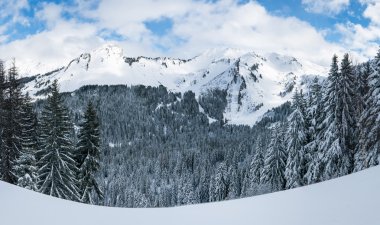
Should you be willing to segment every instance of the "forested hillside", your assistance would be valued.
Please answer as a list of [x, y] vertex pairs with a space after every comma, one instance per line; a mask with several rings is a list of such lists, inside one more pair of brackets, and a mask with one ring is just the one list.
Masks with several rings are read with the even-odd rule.
[[259, 189], [248, 183], [249, 169], [253, 155], [257, 148], [265, 148], [267, 142], [265, 137], [259, 147], [255, 144], [257, 137], [269, 135], [267, 124], [283, 119], [290, 113], [290, 104], [285, 105], [275, 111], [270, 119], [253, 127], [245, 126], [225, 125], [222, 119], [218, 121], [209, 118], [202, 112], [207, 111], [220, 117], [225, 104], [225, 95], [220, 91], [216, 91], [203, 96], [199, 105], [193, 92], [179, 93], [169, 93], [164, 86], [156, 87], [134, 86], [130, 87], [119, 85], [117, 86], [86, 86], [72, 93], [64, 94], [65, 103], [72, 109], [72, 118], [78, 123], [87, 101], [94, 101], [101, 123], [102, 144], [101, 171], [98, 175], [99, 184], [104, 193], [104, 198], [97, 203], [111, 206], [144, 207], [160, 207], [231, 199], [261, 193], [271, 189]]

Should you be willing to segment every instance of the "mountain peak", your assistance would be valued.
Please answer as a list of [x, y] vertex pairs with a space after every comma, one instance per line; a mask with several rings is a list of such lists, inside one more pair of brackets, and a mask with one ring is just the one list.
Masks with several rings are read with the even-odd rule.
[[102, 46], [96, 49], [91, 52], [91, 55], [100, 57], [105, 58], [118, 58], [123, 57], [123, 48], [118, 45], [111, 43], [107, 43]]
[[327, 69], [309, 62], [289, 56], [274, 53], [261, 56], [248, 49], [226, 48], [216, 48], [210, 49], [190, 60], [176, 60], [168, 58], [154, 58], [146, 57], [128, 58], [123, 55], [123, 50], [120, 46], [108, 43], [89, 53], [85, 53], [74, 59], [63, 69], [56, 70], [48, 73], [36, 76], [35, 80], [27, 85], [26, 90], [32, 94], [42, 93], [51, 79], [58, 79], [62, 91], [69, 92], [73, 91], [84, 85], [113, 85], [120, 84], [154, 86], [163, 85], [171, 91], [183, 93], [187, 91], [193, 91], [198, 98], [212, 90], [217, 89], [225, 91], [227, 104], [224, 113], [224, 117], [230, 123], [251, 125], [258, 121], [266, 111], [291, 99], [292, 91], [296, 88], [301, 88], [305, 84], [302, 77], [310, 75], [323, 75]]
[[212, 48], [205, 51], [201, 54], [196, 57], [197, 58], [205, 58], [214, 59], [214, 61], [216, 61], [222, 59], [236, 59], [250, 52], [249, 50], [236, 48], [226, 47], [220, 47], [216, 48]]

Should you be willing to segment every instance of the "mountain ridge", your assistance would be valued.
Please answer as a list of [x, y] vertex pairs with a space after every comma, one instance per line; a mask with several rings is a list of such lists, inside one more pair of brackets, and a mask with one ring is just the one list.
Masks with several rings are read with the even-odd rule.
[[262, 117], [265, 112], [274, 107], [278, 106], [291, 99], [292, 93], [296, 88], [305, 88], [311, 77], [317, 76], [322, 77], [327, 74], [327, 68], [312, 63], [276, 53], [269, 53], [262, 56], [248, 50], [229, 48], [216, 48], [208, 50], [201, 54], [190, 59], [180, 59], [165, 57], [150, 58], [142, 56], [134, 58], [125, 56], [122, 48], [111, 44], [107, 44], [89, 53], [84, 53], [60, 68], [44, 74], [37, 74], [34, 79], [26, 84], [25, 91], [36, 97], [44, 97], [39, 95], [55, 78], [59, 81], [62, 91], [71, 92], [85, 85], [114, 85], [118, 84], [156, 86], [163, 85], [170, 91], [183, 93], [187, 91], [193, 91], [198, 98], [203, 94], [215, 89], [227, 91], [227, 106], [224, 113], [224, 117], [230, 124], [239, 124], [252, 125]]

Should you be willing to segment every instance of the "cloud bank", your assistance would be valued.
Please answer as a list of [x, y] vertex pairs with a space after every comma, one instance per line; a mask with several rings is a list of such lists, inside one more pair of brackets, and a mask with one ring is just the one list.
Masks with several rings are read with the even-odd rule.
[[[126, 55], [131, 56], [145, 55], [150, 56], [167, 56], [185, 58], [190, 58], [208, 49], [218, 47], [230, 47], [250, 49], [257, 52], [276, 52], [304, 58], [327, 66], [333, 53], [341, 54], [345, 51], [351, 51], [358, 60], [362, 60], [375, 52], [380, 38], [380, 2], [371, 0], [361, 0], [366, 7], [362, 15], [370, 21], [368, 26], [347, 22], [334, 25], [336, 29], [342, 36], [342, 42], [333, 42], [327, 41], [324, 32], [317, 29], [308, 23], [296, 17], [279, 16], [267, 11], [262, 5], [255, 1], [250, 1], [241, 5], [240, 1], [226, 0], [213, 1], [199, 0], [195, 1], [189, 0], [130, 0], [126, 1], [112, 0], [73, 0], [69, 3], [62, 3], [42, 2], [33, 6], [26, 0], [5, 3], [1, 2], [0, 20], [7, 21], [0, 24], [0, 58], [7, 59], [14, 56], [19, 63], [33, 64], [41, 62], [53, 68], [59, 66], [82, 53], [90, 51], [107, 42], [113, 42], [123, 47]], [[349, 5], [349, 0], [319, 1], [302, 0], [307, 10], [317, 12], [321, 10], [343, 10]], [[44, 25], [41, 29], [18, 39], [12, 39], [12, 34], [8, 30], [21, 25], [27, 28], [32, 22]], [[159, 23], [164, 20], [170, 22], [164, 34], [158, 34], [147, 27], [147, 20]], [[2, 13], [5, 6], [10, 13]], [[25, 10], [30, 13], [24, 15]]]

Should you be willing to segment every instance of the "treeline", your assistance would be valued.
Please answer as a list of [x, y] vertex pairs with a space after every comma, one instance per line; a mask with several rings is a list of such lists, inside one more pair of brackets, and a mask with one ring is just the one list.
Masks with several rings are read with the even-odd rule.
[[[35, 108], [28, 94], [22, 94], [22, 87], [14, 62], [9, 70], [5, 71], [3, 63], [0, 62], [0, 174], [1, 180], [29, 189], [57, 197], [82, 202], [92, 203], [93, 191], [101, 197], [102, 193], [95, 179], [95, 174], [99, 168], [100, 147], [99, 122], [94, 108], [91, 102], [87, 105], [87, 109], [84, 114], [83, 121], [80, 125], [77, 139], [76, 139], [73, 124], [59, 92], [57, 81], [53, 82], [41, 113], [37, 115]], [[78, 140], [76, 145], [73, 140]]]

